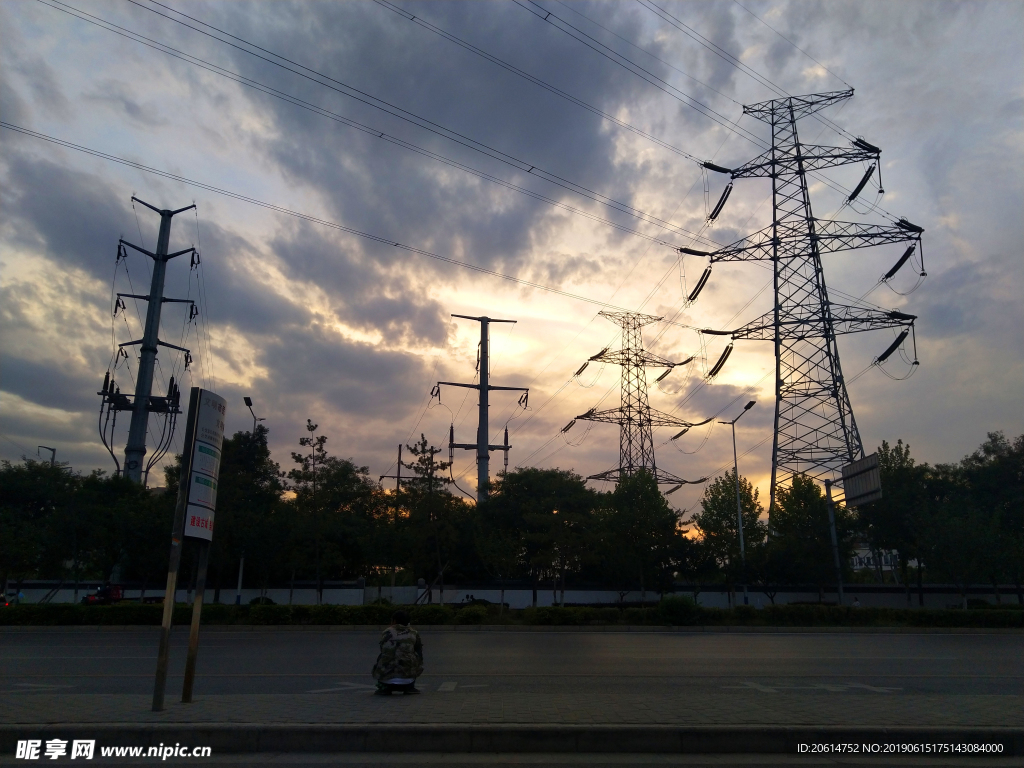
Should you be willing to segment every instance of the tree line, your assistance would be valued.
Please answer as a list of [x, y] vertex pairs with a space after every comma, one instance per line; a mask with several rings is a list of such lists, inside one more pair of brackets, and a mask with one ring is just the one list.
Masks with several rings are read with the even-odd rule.
[[[526, 468], [498, 474], [487, 501], [478, 505], [454, 493], [450, 467], [424, 437], [410, 447], [401, 487], [384, 487], [369, 476], [367, 467], [331, 454], [317, 425], [309, 421], [287, 472], [270, 456], [267, 426], [239, 432], [224, 441], [208, 587], [219, 601], [222, 590], [234, 591], [240, 561], [244, 556], [246, 588], [314, 585], [320, 602], [325, 585], [362, 578], [366, 584], [492, 584], [497, 587], [550, 586], [564, 599], [565, 589], [581, 586], [661, 594], [681, 582], [697, 593], [704, 584], [746, 584], [772, 601], [783, 586], [814, 585], [822, 594], [837, 582], [826, 502], [820, 485], [801, 475], [779, 491], [770, 518], [749, 479], [739, 477], [746, 565], [738, 553], [736, 477], [731, 471], [711, 481], [694, 510], [678, 512], [669, 505], [649, 473], [641, 472], [620, 482], [612, 492], [598, 492], [571, 470]], [[903, 442], [879, 447], [884, 498], [855, 510], [835, 505], [837, 538], [846, 580], [887, 579], [881, 571], [853, 573], [850, 562], [855, 545], [899, 553], [898, 567], [887, 577], [919, 590], [926, 581], [958, 585], [965, 602], [969, 584], [1015, 585], [1019, 602], [1024, 565], [1024, 436], [1012, 441], [992, 432], [979, 449], [956, 464], [917, 464]], [[165, 470], [166, 487], [151, 490], [99, 471], [85, 475], [31, 459], [0, 464], [0, 578], [6, 584], [26, 579], [100, 580], [163, 589], [181, 457]], [[181, 573], [186, 584], [195, 567], [193, 548], [187, 547]]]

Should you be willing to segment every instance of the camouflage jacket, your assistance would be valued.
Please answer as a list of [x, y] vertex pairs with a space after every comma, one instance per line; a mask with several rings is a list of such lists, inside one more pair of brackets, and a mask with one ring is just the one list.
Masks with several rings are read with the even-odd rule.
[[416, 678], [423, 673], [423, 662], [422, 643], [418, 632], [408, 626], [397, 625], [388, 628], [382, 634], [380, 642], [380, 652], [372, 671], [373, 678], [380, 680], [386, 680], [394, 678]]

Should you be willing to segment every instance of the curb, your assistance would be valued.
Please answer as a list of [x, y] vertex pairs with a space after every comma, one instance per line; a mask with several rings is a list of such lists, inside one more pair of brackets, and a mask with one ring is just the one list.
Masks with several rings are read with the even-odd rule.
[[0, 725], [0, 752], [14, 753], [18, 739], [95, 739], [99, 746], [152, 746], [174, 744], [211, 747], [214, 754], [276, 752], [303, 753], [376, 753], [380, 752], [517, 753], [799, 754], [800, 746], [831, 745], [833, 755], [844, 745], [862, 755], [898, 753], [900, 745], [919, 748], [932, 746], [931, 755], [982, 756], [982, 752], [954, 752], [958, 745], [1001, 745], [1000, 757], [1024, 756], [1024, 728], [930, 727], [896, 727], [890, 728], [789, 726], [785, 727], [743, 726], [522, 725], [461, 725], [439, 724], [373, 725], [133, 724], [51, 724], [19, 727]]
[[[848, 634], [1024, 634], [1024, 628], [992, 627], [922, 627], [792, 626], [758, 626], [736, 625], [706, 626], [568, 625], [416, 625], [420, 631], [499, 632], [576, 632], [621, 633], [796, 634]], [[245, 632], [288, 631], [309, 632], [382, 631], [389, 625], [262, 625], [240, 624], [234, 625], [209, 624], [201, 626], [203, 632]], [[34, 632], [159, 631], [159, 625], [0, 625], [0, 633]], [[178, 624], [178, 628], [187, 628], [186, 624]]]

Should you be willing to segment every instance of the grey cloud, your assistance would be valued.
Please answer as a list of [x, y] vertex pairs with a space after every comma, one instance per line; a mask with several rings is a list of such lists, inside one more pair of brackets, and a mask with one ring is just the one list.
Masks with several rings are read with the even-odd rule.
[[109, 79], [105, 79], [97, 83], [96, 87], [84, 96], [87, 100], [107, 104], [115, 109], [118, 118], [123, 115], [143, 127], [151, 128], [167, 124], [168, 120], [160, 115], [159, 107], [152, 101], [143, 103], [138, 97], [135, 90], [126, 82]]

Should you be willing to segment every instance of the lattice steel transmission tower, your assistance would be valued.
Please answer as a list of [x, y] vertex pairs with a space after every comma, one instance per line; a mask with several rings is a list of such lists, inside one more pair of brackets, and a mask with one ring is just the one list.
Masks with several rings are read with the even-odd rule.
[[[766, 177], [772, 179], [773, 221], [768, 227], [709, 255], [712, 262], [771, 260], [774, 274], [774, 310], [729, 334], [734, 339], [774, 340], [776, 369], [776, 400], [771, 489], [772, 509], [777, 485], [789, 482], [794, 474], [803, 473], [820, 480], [840, 480], [839, 467], [863, 456], [863, 448], [840, 364], [836, 335], [884, 328], [903, 327], [900, 342], [913, 330], [915, 315], [830, 302], [820, 261], [823, 254], [893, 243], [911, 243], [897, 269], [920, 244], [923, 229], [901, 219], [891, 225], [872, 225], [815, 218], [812, 211], [807, 179], [808, 172], [869, 160], [878, 163], [881, 150], [859, 138], [849, 148], [800, 144], [796, 121], [853, 96], [850, 90], [779, 99], [743, 107], [743, 112], [770, 125], [773, 146], [761, 155], [730, 172], [732, 179]], [[852, 200], [868, 180], [872, 168], [848, 200]]]
[[661, 320], [662, 318], [637, 313], [601, 311], [599, 314], [618, 324], [622, 328], [621, 349], [611, 352], [606, 348], [588, 360], [621, 365], [620, 404], [618, 408], [599, 411], [594, 408], [576, 417], [564, 431], [578, 420], [619, 424], [620, 430], [619, 466], [589, 477], [587, 479], [618, 481], [645, 468], [655, 477], [658, 483], [678, 485], [703, 482], [706, 478], [693, 481], [684, 480], [656, 467], [652, 429], [659, 426], [689, 427], [698, 425], [656, 410], [649, 406], [645, 371], [647, 367], [664, 367], [670, 369], [691, 362], [676, 363], [644, 350], [641, 327]]

